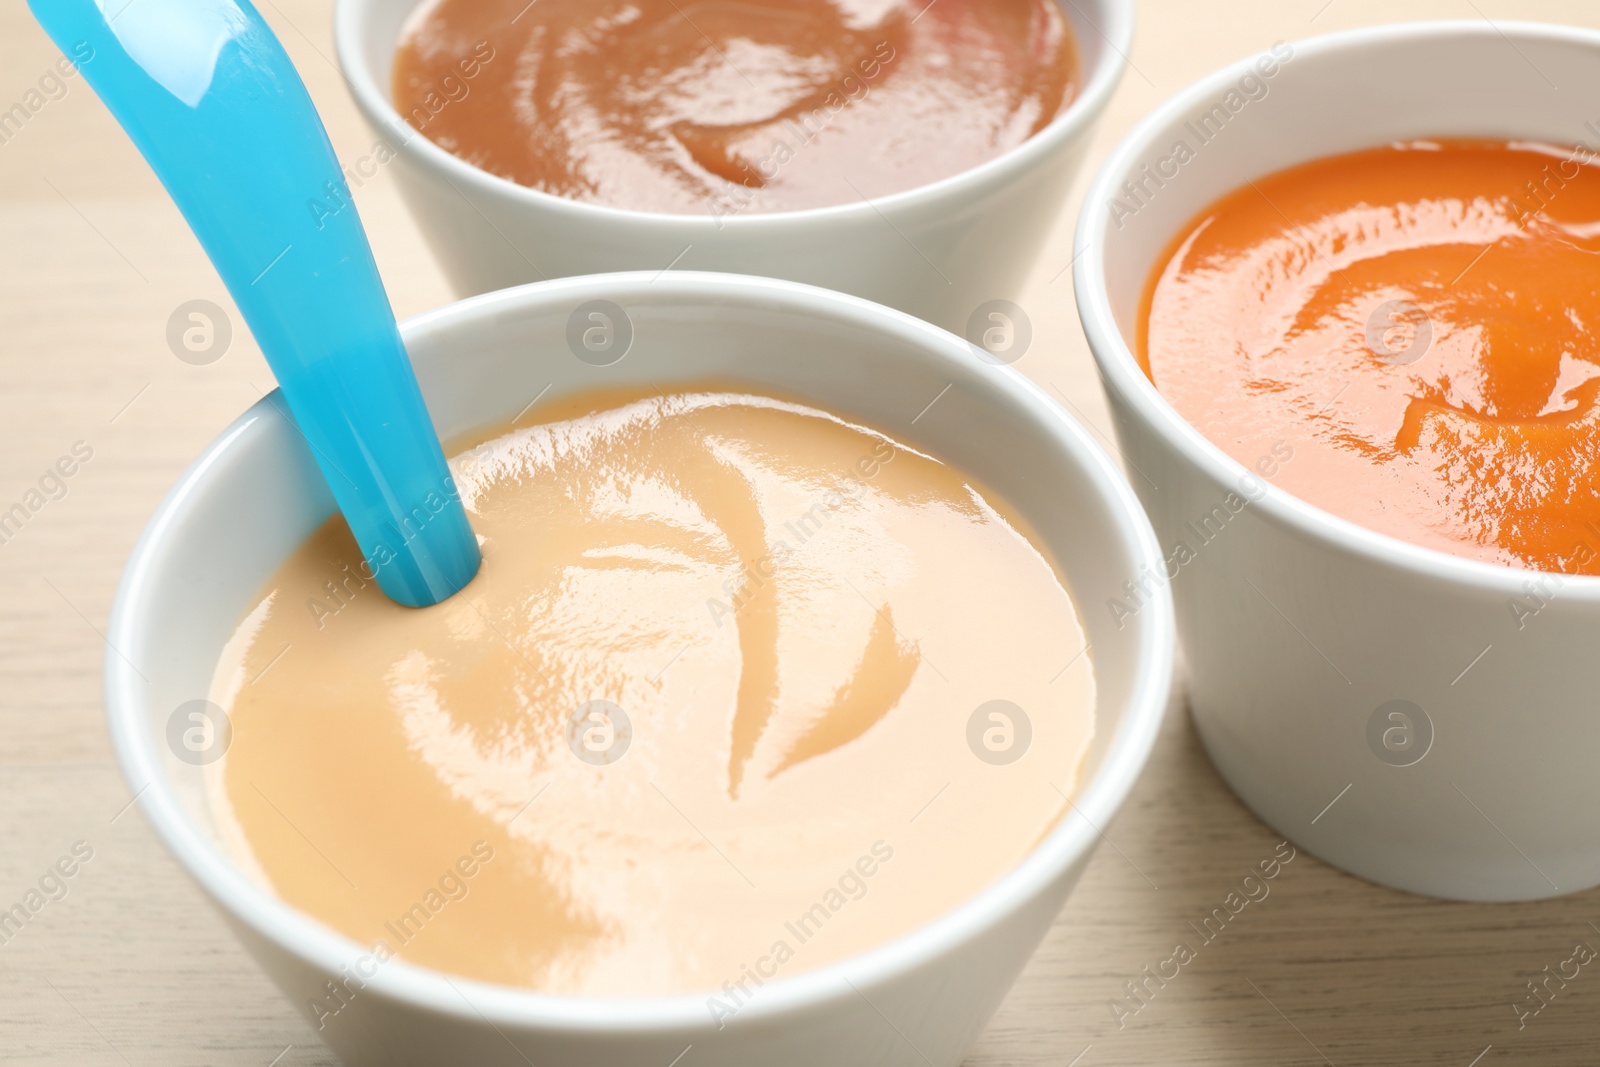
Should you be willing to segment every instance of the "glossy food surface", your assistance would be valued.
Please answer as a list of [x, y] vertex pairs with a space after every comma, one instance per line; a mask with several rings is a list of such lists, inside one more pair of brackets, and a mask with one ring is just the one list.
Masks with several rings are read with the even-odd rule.
[[327, 524], [272, 579], [220, 664], [214, 697], [232, 716], [232, 743], [213, 778], [214, 806], [236, 852], [286, 901], [384, 955], [472, 977], [555, 992], [609, 995], [711, 992], [750, 973], [764, 981], [880, 945], [955, 908], [1017, 864], [1066, 810], [1093, 728], [1094, 679], [1075, 609], [1053, 568], [1012, 520], [957, 471], [874, 432], [809, 408], [761, 396], [708, 392], [664, 396], [588, 394], [535, 409], [530, 427], [503, 431], [453, 460], [463, 500], [483, 541], [484, 569], [462, 594], [430, 609], [404, 610], [372, 589], [342, 523]]
[[1476, 559], [1545, 571], [1600, 574], [1600, 174], [1585, 151], [1525, 143], [1449, 141], [1408, 143], [1323, 159], [1255, 181], [1209, 207], [1179, 236], [1147, 292], [1142, 349], [1152, 381], [1184, 417], [1233, 458], [1317, 507], [1384, 534]]
[[1024, 141], [1053, 120], [1072, 98], [1078, 63], [1070, 27], [1055, 0], [631, 0], [427, 0], [406, 24], [395, 59], [392, 94], [397, 111], [438, 145], [493, 174], [560, 196], [641, 211], [727, 215], [829, 206], [910, 189], [969, 169]]

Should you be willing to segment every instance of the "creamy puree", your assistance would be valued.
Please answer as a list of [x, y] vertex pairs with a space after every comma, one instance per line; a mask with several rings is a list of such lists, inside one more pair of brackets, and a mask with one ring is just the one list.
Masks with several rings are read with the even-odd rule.
[[[1060, 578], [1019, 521], [959, 471], [869, 429], [768, 396], [709, 391], [669, 395], [588, 393], [534, 409], [537, 425], [504, 427], [451, 461], [460, 494], [483, 544], [483, 570], [461, 594], [426, 610], [397, 607], [368, 580], [343, 521], [324, 525], [272, 577], [230, 644], [213, 695], [231, 714], [232, 743], [211, 781], [230, 843], [282, 899], [364, 944], [378, 965], [390, 955], [465, 976], [563, 994], [631, 995], [755, 991], [752, 982], [815, 967], [887, 942], [957, 907], [1017, 864], [1064, 813], [1093, 730], [1094, 682], [1078, 617]], [[980, 706], [1001, 699], [1023, 710], [1032, 741], [1007, 765], [979, 758], [1027, 732], [1017, 715], [970, 724]]]
[[1147, 370], [1160, 392], [1205, 436], [1240, 462], [1315, 506], [1401, 540], [1484, 561], [1539, 570], [1600, 575], [1600, 292], [1595, 283], [1600, 254], [1600, 174], [1591, 152], [1534, 143], [1440, 140], [1403, 143], [1318, 160], [1258, 179], [1207, 207], [1177, 238], [1147, 289], [1141, 342]]
[[1020, 144], [1050, 123], [1072, 100], [1079, 67], [1071, 29], [1055, 0], [705, 0], [428, 0], [415, 11], [401, 34], [393, 69], [393, 101], [410, 124], [442, 147], [491, 173], [555, 195], [635, 210], [719, 215], [821, 207], [899, 192], [967, 170]]

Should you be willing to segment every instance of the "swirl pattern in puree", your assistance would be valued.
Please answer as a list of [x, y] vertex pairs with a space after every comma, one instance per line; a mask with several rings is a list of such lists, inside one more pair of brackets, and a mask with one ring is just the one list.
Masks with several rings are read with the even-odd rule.
[[[499, 433], [452, 460], [459, 491], [483, 543], [484, 569], [460, 595], [426, 610], [399, 608], [366, 580], [355, 546], [338, 518], [312, 537], [272, 578], [219, 665], [215, 698], [232, 716], [233, 740], [213, 777], [214, 807], [233, 847], [283, 899], [378, 952], [455, 973], [562, 994], [638, 995], [722, 991], [725, 983], [787, 975], [880, 945], [956, 907], [1017, 864], [1063, 814], [1093, 729], [1094, 679], [1069, 593], [1021, 524], [959, 471], [873, 431], [799, 404], [737, 392], [581, 394], [534, 409], [538, 424]], [[983, 758], [968, 741], [975, 710], [996, 698], [1013, 701], [1032, 728], [1014, 721], [1015, 762]], [[573, 714], [593, 700], [612, 701], [628, 718], [607, 723]], [[1007, 724], [983, 719], [981, 747], [1004, 749]]]
[[392, 92], [397, 111], [438, 145], [493, 174], [554, 195], [640, 211], [727, 215], [841, 205], [910, 189], [972, 168], [1025, 141], [1050, 123], [1073, 99], [1078, 62], [1070, 27], [1057, 0], [589, 0], [429, 0], [407, 21], [395, 58]]
[[1543, 571], [1600, 574], [1600, 197], [1600, 174], [1587, 152], [1539, 144], [1457, 140], [1405, 143], [1319, 160], [1257, 180], [1207, 207], [1179, 236], [1150, 281], [1141, 323], [1145, 368], [1160, 392], [1208, 439], [1248, 467], [1272, 471], [1275, 483], [1320, 508], [1384, 534], [1471, 558]]

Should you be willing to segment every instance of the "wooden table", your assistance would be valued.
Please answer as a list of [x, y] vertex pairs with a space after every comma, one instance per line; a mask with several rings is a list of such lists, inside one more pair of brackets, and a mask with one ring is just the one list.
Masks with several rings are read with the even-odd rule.
[[[169, 315], [191, 298], [233, 306], [175, 209], [80, 77], [0, 143], [0, 512], [21, 500], [78, 441], [94, 454], [0, 549], [0, 905], [10, 907], [80, 840], [94, 855], [22, 932], [0, 947], [0, 1063], [302, 1066], [335, 1063], [309, 1027], [272, 988], [132, 810], [101, 721], [102, 631], [120, 569], [147, 517], [185, 464], [231, 419], [273, 384], [242, 326], [220, 361], [196, 367], [176, 359], [165, 340]], [[1149, 767], [1062, 915], [968, 1062], [973, 1065], [1253, 1064], [1418, 1065], [1600, 1063], [1600, 974], [1587, 969], [1522, 1028], [1513, 1009], [1530, 976], [1569, 957], [1577, 939], [1600, 947], [1600, 891], [1531, 904], [1484, 906], [1437, 902], [1372, 886], [1302, 854], [1188, 966], [1120, 1021], [1108, 1006], [1145, 967], [1164, 958], [1280, 840], [1232, 797], [1204, 757], [1178, 695]], [[1214, 67], [1282, 40], [1368, 23], [1418, 18], [1529, 18], [1600, 25], [1600, 7], [1571, 0], [1143, 0], [1132, 64], [1100, 127], [1088, 171], [1149, 108]], [[1035, 324], [1035, 343], [1020, 365], [1109, 441], [1108, 419], [1072, 304], [1069, 238], [1086, 171], [1022, 302]], [[330, 0], [268, 0], [261, 7], [296, 60], [343, 156], [355, 158], [371, 146], [331, 59]], [[409, 315], [452, 299], [385, 172], [357, 194], [397, 311]], [[28, 98], [58, 56], [16, 0], [0, 11], [0, 111]], [[1551, 812], [1551, 818], [1595, 818], [1595, 813]]]

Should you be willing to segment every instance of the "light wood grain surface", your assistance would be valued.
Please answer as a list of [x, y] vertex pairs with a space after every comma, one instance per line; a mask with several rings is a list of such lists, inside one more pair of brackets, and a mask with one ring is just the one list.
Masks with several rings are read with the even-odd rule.
[[[241, 325], [221, 361], [194, 367], [175, 358], [164, 337], [173, 308], [196, 297], [233, 307], [175, 208], [80, 77], [0, 146], [0, 512], [19, 500], [80, 440], [94, 456], [0, 551], [0, 908], [9, 907], [80, 840], [94, 850], [66, 891], [0, 949], [0, 1063], [302, 1066], [336, 1062], [258, 970], [132, 810], [103, 728], [99, 675], [103, 629], [119, 572], [147, 516], [190, 458], [273, 381]], [[1600, 891], [1529, 904], [1487, 906], [1438, 902], [1372, 886], [1302, 854], [1192, 962], [1120, 1025], [1107, 1004], [1180, 941], [1199, 944], [1192, 930], [1280, 840], [1232, 797], [1201, 752], [1179, 693], [1150, 766], [1065, 909], [969, 1061], [974, 1067], [1142, 1064], [1571, 1065], [1600, 1063], [1600, 974], [1587, 969], [1521, 1029], [1513, 1009], [1531, 976], [1570, 957], [1575, 940], [1600, 946]], [[1358, 25], [1416, 18], [1520, 18], [1600, 25], [1600, 4], [1546, 0], [1143, 0], [1130, 67], [1100, 127], [1088, 169], [1152, 106], [1220, 64], [1284, 40]], [[1023, 301], [1037, 334], [1021, 366], [1110, 442], [1106, 411], [1072, 304], [1070, 233], [1087, 170]], [[343, 156], [355, 159], [371, 146], [332, 60], [330, 0], [266, 0], [260, 6], [298, 64]], [[452, 299], [385, 172], [359, 190], [358, 201], [397, 310], [407, 316]], [[0, 112], [25, 99], [58, 57], [18, 0], [6, 0], [0, 15]], [[1594, 819], [1595, 812], [1550, 812], [1551, 819]]]

